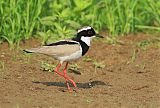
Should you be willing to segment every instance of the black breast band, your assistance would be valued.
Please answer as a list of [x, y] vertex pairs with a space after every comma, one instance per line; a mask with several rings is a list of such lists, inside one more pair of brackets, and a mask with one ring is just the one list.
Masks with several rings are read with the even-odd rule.
[[80, 44], [82, 48], [82, 56], [86, 54], [89, 49], [89, 46], [84, 42], [83, 41], [79, 41]]

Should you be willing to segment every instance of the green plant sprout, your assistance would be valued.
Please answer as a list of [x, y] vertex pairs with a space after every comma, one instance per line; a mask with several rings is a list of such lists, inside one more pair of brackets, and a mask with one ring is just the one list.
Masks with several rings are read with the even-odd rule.
[[136, 59], [137, 55], [137, 51], [135, 50], [134, 49], [131, 59], [132, 64]]
[[54, 72], [54, 67], [55, 69], [56, 65], [49, 64], [49, 63], [42, 61], [41, 64], [41, 68], [43, 71]]
[[77, 65], [79, 64], [71, 64], [69, 69], [76, 71], [77, 71], [81, 68]]
[[101, 62], [94, 61], [93, 64], [95, 67], [96, 68], [105, 68], [105, 64]]
[[89, 62], [93, 61], [91, 57], [89, 56], [84, 56], [83, 61], [88, 62]]
[[2, 69], [2, 71], [5, 67], [5, 63], [2, 61], [0, 61], [0, 69]]
[[152, 43], [150, 40], [144, 40], [138, 43], [138, 47], [143, 50], [146, 50], [148, 46]]
[[87, 104], [90, 104], [94, 102], [94, 100], [90, 99], [88, 99], [86, 100]]
[[105, 64], [101, 62], [93, 61], [94, 69], [96, 75], [98, 67], [100, 69], [101, 69], [105, 68]]
[[130, 61], [127, 62], [127, 64], [135, 62], [135, 61], [137, 57], [138, 50], [136, 49], [134, 49], [131, 57]]
[[138, 64], [135, 66], [141, 69], [145, 69], [146, 68], [146, 64], [144, 63], [140, 64]]

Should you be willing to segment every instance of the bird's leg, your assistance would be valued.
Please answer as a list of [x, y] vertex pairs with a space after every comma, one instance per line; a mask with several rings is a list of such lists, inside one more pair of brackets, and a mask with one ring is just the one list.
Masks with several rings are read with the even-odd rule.
[[70, 87], [67, 79], [65, 75], [64, 73], [64, 75], [59, 72], [58, 73], [60, 66], [61, 68], [62, 63], [59, 63], [57, 67], [56, 67], [54, 71], [59, 75], [65, 78], [66, 80], [66, 84], [69, 91], [72, 92], [71, 88]]
[[69, 91], [72, 92], [72, 90], [69, 85], [67, 76], [66, 72], [67, 74], [67, 70], [68, 62], [67, 62], [65, 67], [63, 71], [64, 73], [64, 77], [66, 80], [66, 84]]
[[58, 71], [59, 69], [62, 65], [60, 62], [55, 69], [54, 71], [59, 75], [62, 76], [64, 75], [59, 72]]
[[64, 77], [66, 80], [66, 82], [69, 92], [71, 88], [70, 87], [68, 81], [70, 81], [75, 88], [77, 87], [75, 82], [67, 76], [67, 72], [68, 62], [67, 62], [65, 67], [63, 71], [64, 73]]
[[62, 66], [62, 63], [59, 63], [57, 67], [56, 67], [54, 71], [59, 75], [65, 78], [66, 80], [66, 84], [69, 91], [71, 92], [71, 89], [68, 82], [69, 80], [76, 89], [76, 84], [72, 79], [68, 78], [67, 73], [66, 75], [67, 71], [68, 62], [67, 62], [63, 72], [64, 72], [64, 76], [62, 73], [58, 72], [60, 67]]

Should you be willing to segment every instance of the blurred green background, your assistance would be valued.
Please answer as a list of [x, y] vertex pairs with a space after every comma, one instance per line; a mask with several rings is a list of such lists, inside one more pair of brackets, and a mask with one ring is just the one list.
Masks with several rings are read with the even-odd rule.
[[106, 32], [112, 37], [124, 35], [131, 33], [140, 32], [148, 32], [153, 33], [160, 32], [160, 0], [0, 0], [0, 43], [7, 41], [10, 46], [19, 45], [20, 40], [25, 40], [35, 36], [42, 39], [42, 43], [47, 43], [56, 40], [60, 38], [66, 38], [71, 37], [75, 34], [77, 29], [83, 26], [89, 25], [94, 27], [97, 32], [102, 31], [102, 30]]

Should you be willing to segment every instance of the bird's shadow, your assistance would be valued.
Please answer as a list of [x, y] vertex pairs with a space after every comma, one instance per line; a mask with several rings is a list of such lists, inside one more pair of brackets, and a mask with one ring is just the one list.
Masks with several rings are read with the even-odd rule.
[[[112, 86], [101, 81], [90, 81], [92, 82], [80, 83], [76, 83], [77, 87], [79, 88], [88, 89], [93, 87], [96, 86], [100, 85], [105, 86]], [[43, 82], [37, 81], [33, 81], [33, 83], [38, 84], [42, 84], [48, 86], [55, 86], [62, 87], [66, 87], [66, 83], [60, 82]], [[72, 88], [73, 87], [71, 83], [69, 84]]]

